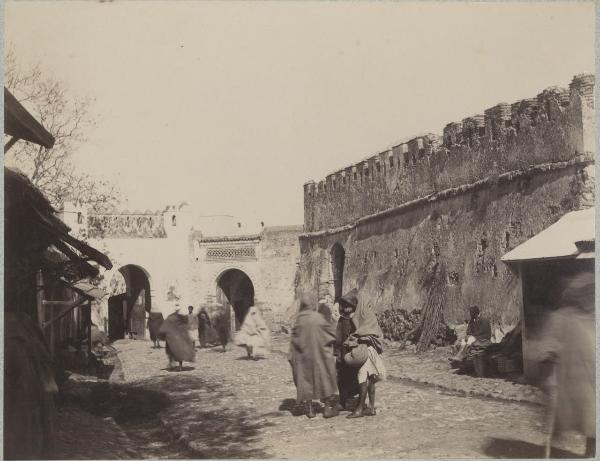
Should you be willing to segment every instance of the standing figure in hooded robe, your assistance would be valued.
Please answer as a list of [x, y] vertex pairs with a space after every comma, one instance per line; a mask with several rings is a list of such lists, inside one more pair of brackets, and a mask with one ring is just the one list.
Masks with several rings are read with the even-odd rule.
[[544, 385], [550, 396], [548, 410], [550, 428], [546, 454], [550, 456], [550, 449], [554, 437], [566, 431], [576, 431], [586, 437], [586, 457], [594, 457], [596, 440], [595, 383], [595, 283], [593, 272], [583, 272], [567, 278], [559, 303], [559, 307], [548, 315], [538, 335], [530, 339], [525, 353], [527, 359], [545, 367], [549, 372]]
[[168, 316], [162, 324], [158, 332], [166, 338], [166, 352], [168, 359], [168, 368], [172, 369], [173, 362], [179, 362], [179, 371], [182, 371], [182, 361], [195, 362], [195, 352], [192, 341], [188, 332], [188, 317], [179, 313], [179, 308], [176, 311]]
[[198, 315], [197, 333], [199, 338], [200, 346], [201, 348], [205, 348], [210, 337], [212, 326], [211, 320], [208, 314], [205, 309], [201, 309]]
[[148, 318], [147, 323], [150, 336], [153, 343], [153, 348], [161, 348], [160, 343], [160, 339], [162, 339], [159, 333], [160, 328], [164, 320], [163, 314], [159, 312], [148, 312]]
[[248, 311], [240, 329], [235, 338], [236, 345], [246, 348], [248, 359], [257, 360], [259, 356], [265, 357], [270, 350], [270, 333], [267, 325], [258, 311], [255, 306], [251, 306]]
[[334, 347], [334, 353], [336, 358], [337, 380], [339, 392], [339, 399], [340, 409], [348, 410], [349, 400], [359, 393], [358, 376], [358, 370], [344, 362], [344, 355], [350, 351], [344, 344], [346, 340], [356, 329], [352, 319], [358, 303], [356, 289], [338, 299], [339, 311], [340, 316], [338, 320], [336, 332], [336, 339]]
[[[350, 315], [351, 331], [342, 344], [342, 349], [344, 353], [342, 357], [346, 367], [357, 369], [356, 377], [358, 382], [359, 402], [349, 418], [356, 418], [364, 416], [376, 416], [375, 397], [375, 384], [386, 378], [386, 369], [380, 355], [383, 351], [383, 334], [372, 307], [364, 303], [359, 304], [354, 291], [340, 299], [340, 305], [347, 307], [349, 303], [358, 305], [354, 313]], [[369, 406], [365, 407], [367, 394], [369, 398]], [[338, 321], [338, 331], [340, 331], [339, 324], [342, 320]], [[342, 393], [340, 389], [340, 399]]]
[[297, 401], [306, 403], [307, 417], [312, 418], [316, 417], [313, 405], [313, 400], [323, 400], [326, 405], [325, 417], [335, 416], [337, 412], [330, 403], [337, 390], [335, 362], [332, 346], [335, 341], [336, 336], [329, 308], [322, 303], [317, 311], [305, 301], [301, 301], [299, 311], [292, 332], [288, 359], [292, 368], [294, 382], [297, 390]]
[[216, 314], [215, 321], [214, 323], [219, 342], [221, 344], [223, 352], [226, 352], [227, 346], [230, 339], [231, 326], [229, 310], [222, 309], [222, 311]]

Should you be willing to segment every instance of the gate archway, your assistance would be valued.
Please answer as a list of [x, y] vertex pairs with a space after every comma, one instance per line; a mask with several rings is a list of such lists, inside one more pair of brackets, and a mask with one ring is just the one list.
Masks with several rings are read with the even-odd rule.
[[[111, 281], [112, 295], [108, 301], [108, 331], [110, 340], [122, 339], [129, 334], [141, 339], [145, 337], [145, 326], [146, 312], [151, 312], [152, 304], [149, 273], [140, 266], [132, 264], [121, 266]], [[124, 285], [119, 281], [121, 277], [124, 281]]]
[[232, 310], [234, 315], [232, 319], [232, 329], [238, 330], [240, 327], [250, 307], [254, 305], [254, 294], [255, 296], [254, 286], [249, 276], [244, 272], [238, 269], [228, 269], [219, 275], [217, 279], [217, 302], [222, 305], [228, 310]]

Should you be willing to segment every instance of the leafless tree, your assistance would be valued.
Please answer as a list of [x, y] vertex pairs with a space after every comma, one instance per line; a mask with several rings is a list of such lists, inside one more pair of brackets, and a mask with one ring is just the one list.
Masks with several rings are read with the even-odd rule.
[[107, 211], [115, 207], [119, 201], [119, 193], [115, 186], [108, 181], [98, 179], [76, 170], [72, 160], [79, 147], [87, 141], [86, 133], [96, 123], [90, 111], [93, 99], [78, 99], [70, 95], [64, 83], [57, 81], [43, 73], [39, 65], [24, 69], [18, 66], [13, 48], [8, 48], [5, 58], [5, 85], [13, 94], [42, 124], [55, 138], [54, 148], [49, 149], [20, 140], [6, 153], [5, 164], [16, 167], [28, 176], [33, 183], [42, 190], [53, 205], [59, 207], [67, 200], [81, 203], [96, 211]]

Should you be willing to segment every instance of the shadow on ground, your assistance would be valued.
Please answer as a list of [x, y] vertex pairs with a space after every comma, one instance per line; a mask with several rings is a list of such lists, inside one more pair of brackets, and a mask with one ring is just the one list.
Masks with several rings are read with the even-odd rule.
[[189, 371], [193, 371], [195, 368], [191, 366], [182, 366], [180, 370], [178, 367], [170, 368], [166, 368], [162, 369], [162, 371], [166, 371], [171, 373], [175, 373]]
[[269, 456], [260, 446], [261, 438], [260, 429], [274, 425], [262, 416], [248, 409], [240, 408], [240, 402], [235, 399], [235, 395], [222, 389], [220, 385], [208, 382], [196, 376], [182, 374], [150, 378], [135, 384], [145, 390], [162, 389], [168, 396], [171, 404], [160, 414], [164, 422], [174, 430], [176, 436], [184, 438], [196, 458], [264, 458]]
[[[485, 454], [491, 457], [496, 458], [529, 459], [545, 458], [545, 447], [520, 440], [491, 438], [483, 449]], [[552, 447], [550, 458], [568, 459], [577, 458], [582, 458], [583, 455]]]

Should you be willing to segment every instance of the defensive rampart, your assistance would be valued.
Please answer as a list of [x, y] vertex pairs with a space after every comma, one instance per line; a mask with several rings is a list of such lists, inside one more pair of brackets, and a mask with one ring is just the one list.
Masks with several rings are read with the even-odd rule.
[[573, 161], [581, 155], [589, 158], [594, 149], [593, 75], [579, 75], [573, 78], [569, 90], [553, 87], [543, 91], [535, 97], [511, 104], [501, 103], [485, 111], [483, 115], [476, 115], [445, 126], [442, 138], [432, 134], [415, 138], [331, 174], [318, 183], [311, 181], [304, 185], [304, 200], [305, 232], [312, 232], [339, 227], [353, 223], [359, 219], [449, 189], [457, 188], [506, 173], [525, 170], [533, 166]]

